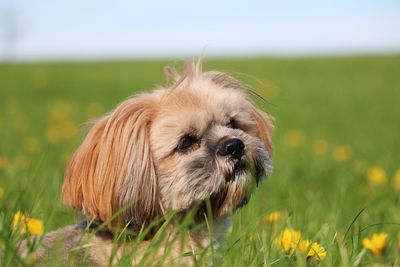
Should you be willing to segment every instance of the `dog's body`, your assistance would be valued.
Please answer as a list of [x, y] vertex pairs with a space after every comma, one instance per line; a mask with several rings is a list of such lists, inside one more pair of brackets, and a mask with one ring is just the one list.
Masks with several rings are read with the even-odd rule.
[[[143, 264], [146, 266], [162, 264], [166, 266], [173, 264], [179, 266], [192, 266], [198, 259], [198, 251], [199, 251], [210, 244], [209, 233], [209, 229], [204, 228], [193, 232], [187, 231], [184, 240], [179, 239], [179, 235], [174, 227], [170, 227], [165, 231], [165, 235], [157, 249], [146, 254], [146, 250], [152, 245], [152, 240], [142, 240], [139, 242], [126, 242], [118, 243], [112, 233], [106, 230], [90, 229], [85, 221], [78, 224], [65, 227], [48, 233], [42, 239], [38, 238], [30, 241], [39, 242], [39, 246], [35, 251], [35, 258], [39, 259], [41, 265], [50, 265], [62, 262], [66, 265], [71, 266], [80, 266], [87, 263], [91, 266], [107, 266], [111, 263], [117, 265], [123, 260], [123, 266]], [[224, 219], [216, 224], [213, 228], [213, 238], [214, 246], [218, 245], [230, 224], [230, 219]], [[21, 257], [27, 257], [29, 254], [29, 245], [26, 240], [20, 243], [18, 248], [21, 252]], [[167, 255], [165, 248], [168, 247]]]
[[[97, 222], [101, 223], [107, 227], [90, 233], [89, 228], [81, 225], [72, 226], [47, 234], [37, 252], [38, 257], [44, 257], [49, 249], [59, 244], [65, 262], [69, 260], [69, 252], [81, 249], [90, 262], [100, 265], [108, 265], [110, 257], [116, 262], [127, 252], [134, 250], [133, 264], [142, 261], [146, 249], [153, 240], [151, 232], [140, 243], [126, 242], [115, 250], [115, 233], [126, 227], [136, 234], [148, 227], [156, 228], [152, 223], [172, 212], [185, 216], [195, 209], [194, 221], [200, 224], [206, 217], [215, 222], [215, 229], [223, 228], [232, 212], [246, 203], [254, 186], [264, 177], [270, 173], [271, 168], [270, 155], [272, 148], [271, 138], [272, 124], [270, 117], [253, 106], [245, 97], [248, 87], [226, 74], [215, 72], [202, 72], [199, 64], [188, 63], [182, 76], [168, 69], [166, 73], [176, 81], [172, 86], [136, 96], [125, 101], [113, 111], [95, 122], [82, 144], [72, 157], [67, 166], [62, 192], [64, 203], [81, 211]], [[178, 238], [178, 229], [172, 221], [167, 227], [165, 242], [170, 243], [171, 250], [165, 251], [166, 243], [162, 243], [154, 255], [169, 254], [163, 259], [188, 265], [193, 263], [197, 256], [182, 257], [184, 253], [193, 252], [210, 244], [209, 232], [205, 226], [199, 229], [188, 228], [188, 233], [184, 239]]]

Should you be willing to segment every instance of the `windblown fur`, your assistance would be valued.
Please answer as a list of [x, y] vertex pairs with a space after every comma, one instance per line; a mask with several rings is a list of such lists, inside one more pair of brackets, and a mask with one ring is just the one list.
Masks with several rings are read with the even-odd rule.
[[[257, 108], [245, 97], [250, 88], [227, 74], [216, 72], [202, 72], [200, 63], [186, 63], [182, 76], [169, 68], [165, 68], [166, 75], [172, 79], [172, 85], [157, 89], [150, 93], [143, 93], [125, 100], [112, 111], [94, 122], [86, 137], [67, 164], [62, 191], [63, 202], [87, 215], [93, 222], [106, 224], [106, 234], [100, 232], [90, 236], [87, 228], [79, 225], [69, 227], [49, 233], [45, 236], [37, 254], [41, 257], [47, 254], [47, 249], [61, 244], [64, 260], [68, 262], [69, 252], [85, 241], [89, 245], [85, 247], [88, 259], [95, 264], [106, 265], [112, 252], [114, 234], [124, 228], [130, 228], [134, 234], [149, 226], [156, 220], [162, 218], [169, 212], [186, 213], [196, 207], [201, 214], [197, 218], [203, 219], [206, 211], [200, 207], [208, 200], [210, 204], [213, 218], [217, 223], [227, 218], [238, 208], [247, 202], [253, 187], [272, 171], [270, 159], [272, 148], [271, 134], [273, 126], [271, 117]], [[178, 256], [195, 247], [201, 247], [209, 243], [208, 234], [202, 230], [191, 233], [185, 245], [177, 245], [171, 254], [171, 260], [187, 264], [193, 263], [193, 259], [184, 259]], [[138, 250], [145, 250], [149, 241], [143, 241]], [[132, 264], [141, 259], [139, 253]], [[170, 232], [174, 233], [175, 229], [172, 222]], [[147, 236], [151, 241], [151, 233]], [[115, 258], [119, 257], [118, 251]]]

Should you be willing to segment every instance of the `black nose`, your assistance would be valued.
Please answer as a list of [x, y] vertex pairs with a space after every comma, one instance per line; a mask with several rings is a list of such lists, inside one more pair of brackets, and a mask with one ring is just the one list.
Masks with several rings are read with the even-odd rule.
[[241, 159], [241, 158], [244, 154], [245, 150], [245, 146], [243, 142], [240, 139], [236, 138], [232, 138], [221, 142], [217, 151], [217, 154], [221, 156], [228, 156], [228, 155], [235, 159]]

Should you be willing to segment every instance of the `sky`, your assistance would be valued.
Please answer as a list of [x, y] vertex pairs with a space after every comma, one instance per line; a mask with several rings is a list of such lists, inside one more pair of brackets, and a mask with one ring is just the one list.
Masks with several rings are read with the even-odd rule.
[[182, 1], [178, 0], [156, 1], [132, 0], [128, 1], [76, 0], [0, 0], [0, 59], [31, 60], [68, 60], [146, 58], [166, 58], [200, 56], [274, 56], [329, 55], [354, 54], [400, 53], [400, 0], [338, 0], [334, 1], [314, 0], [290, 1], [250, 1], [224, 0]]

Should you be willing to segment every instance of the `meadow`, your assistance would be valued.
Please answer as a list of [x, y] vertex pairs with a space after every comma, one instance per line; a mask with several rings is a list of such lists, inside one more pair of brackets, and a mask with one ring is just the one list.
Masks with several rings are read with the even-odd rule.
[[[204, 69], [225, 71], [250, 84], [267, 101], [255, 100], [260, 107], [274, 116], [276, 128], [273, 137], [275, 147], [273, 157], [274, 171], [255, 192], [247, 206], [234, 215], [231, 232], [215, 258], [206, 260], [217, 266], [400, 266], [400, 55], [330, 58], [269, 58], [205, 60]], [[181, 61], [112, 61], [108, 62], [46, 63], [0, 63], [0, 256], [0, 266], [31, 266], [35, 259], [21, 259], [16, 255], [15, 246], [23, 230], [27, 236], [50, 231], [66, 225], [78, 222], [82, 217], [71, 209], [62, 206], [60, 196], [64, 167], [67, 160], [82, 140], [84, 123], [110, 110], [130, 95], [165, 84], [162, 67], [166, 65], [181, 67]], [[17, 212], [22, 216], [30, 217], [31, 227], [25, 230], [14, 224]]]

